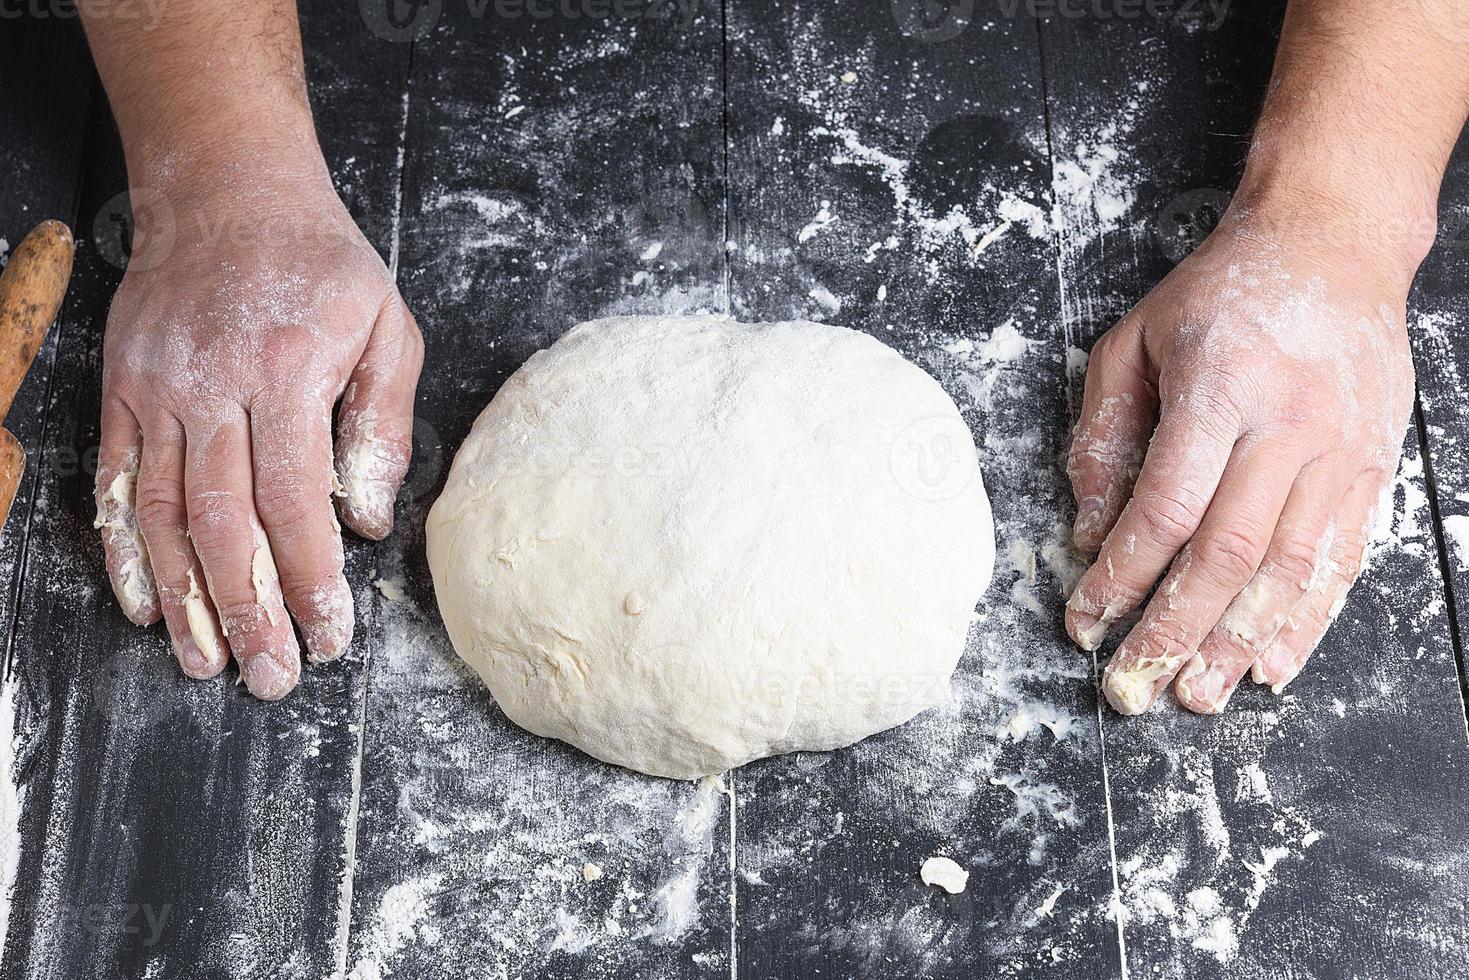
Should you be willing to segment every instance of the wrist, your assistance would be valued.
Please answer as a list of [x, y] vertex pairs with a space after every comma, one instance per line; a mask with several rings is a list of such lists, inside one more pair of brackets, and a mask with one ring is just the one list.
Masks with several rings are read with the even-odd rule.
[[320, 152], [307, 152], [265, 144], [254, 144], [255, 153], [247, 158], [234, 148], [165, 156], [164, 164], [135, 175], [129, 165], [129, 192], [135, 220], [130, 267], [144, 272], [175, 260], [215, 261], [221, 254], [240, 255], [286, 245], [292, 250], [321, 254], [344, 246], [369, 248], [336, 191]]
[[161, 124], [124, 131], [124, 147], [130, 188], [150, 188], [164, 193], [220, 186], [236, 193], [248, 193], [251, 189], [278, 183], [329, 180], [329, 175], [309, 117], [302, 122], [273, 121], [268, 125], [253, 125], [248, 122], [233, 126], [170, 125]]
[[1408, 166], [1378, 163], [1354, 146], [1348, 158], [1305, 152], [1309, 139], [1276, 138], [1263, 124], [1230, 207], [1228, 219], [1238, 231], [1300, 250], [1339, 265], [1356, 266], [1365, 274], [1383, 276], [1406, 291], [1437, 234], [1437, 181]]

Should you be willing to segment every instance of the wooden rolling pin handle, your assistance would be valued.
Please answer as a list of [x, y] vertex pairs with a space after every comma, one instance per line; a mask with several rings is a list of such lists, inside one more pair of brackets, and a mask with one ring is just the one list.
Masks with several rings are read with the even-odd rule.
[[59, 310], [70, 278], [75, 243], [69, 228], [61, 222], [48, 219], [31, 231], [14, 250], [0, 277], [0, 420], [7, 414], [15, 395]]

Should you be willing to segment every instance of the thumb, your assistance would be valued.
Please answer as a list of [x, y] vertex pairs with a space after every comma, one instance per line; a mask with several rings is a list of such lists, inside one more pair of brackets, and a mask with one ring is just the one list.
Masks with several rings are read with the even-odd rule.
[[1073, 533], [1074, 544], [1085, 553], [1098, 552], [1130, 496], [1152, 431], [1157, 407], [1156, 387], [1150, 379], [1141, 323], [1130, 315], [1097, 340], [1088, 363], [1081, 413], [1068, 455], [1067, 469], [1078, 507]]
[[423, 340], [415, 322], [398, 295], [394, 294], [379, 314], [362, 355], [345, 388], [338, 413], [335, 464], [338, 479], [337, 504], [342, 521], [361, 536], [377, 541], [392, 530], [394, 501], [408, 468], [411, 452], [415, 390], [423, 362]]

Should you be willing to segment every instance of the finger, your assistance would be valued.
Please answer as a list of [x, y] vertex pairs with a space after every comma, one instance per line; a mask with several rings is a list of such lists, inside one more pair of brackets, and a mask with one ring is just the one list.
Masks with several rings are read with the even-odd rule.
[[338, 658], [349, 648], [353, 630], [353, 599], [345, 577], [343, 547], [332, 501], [332, 456], [328, 405], [263, 399], [251, 407], [250, 426], [255, 476], [255, 505], [275, 557], [285, 604], [301, 629], [310, 662], [317, 663]]
[[93, 527], [100, 530], [106, 558], [106, 566], [115, 596], [126, 618], [139, 625], [148, 625], [158, 620], [160, 613], [155, 582], [145, 541], [139, 530], [135, 502], [137, 476], [142, 450], [142, 436], [136, 418], [121, 400], [110, 394], [104, 396], [101, 417], [101, 440], [94, 495], [97, 512]]
[[183, 426], [170, 416], [151, 421], [138, 473], [137, 492], [138, 525], [147, 544], [162, 611], [178, 662], [186, 675], [201, 679], [215, 676], [225, 667], [229, 652], [213, 608], [203, 588], [204, 576], [188, 534], [184, 487], [185, 441]]
[[1256, 682], [1270, 686], [1272, 692], [1278, 694], [1298, 675], [1345, 604], [1349, 592], [1363, 568], [1375, 514], [1384, 485], [1383, 476], [1375, 473], [1359, 477], [1345, 497], [1335, 522], [1336, 530], [1323, 567], [1311, 588], [1292, 612], [1276, 636], [1253, 666], [1252, 677]]
[[376, 321], [363, 354], [344, 391], [338, 419], [336, 470], [341, 486], [338, 503], [343, 522], [364, 537], [375, 540], [385, 537], [392, 529], [394, 500], [410, 463], [414, 394], [423, 359], [423, 341], [413, 318], [396, 294]]
[[1131, 493], [1143, 460], [1157, 409], [1156, 391], [1149, 378], [1141, 328], [1136, 320], [1128, 317], [1099, 339], [1089, 358], [1080, 418], [1068, 455], [1067, 469], [1078, 509], [1072, 535], [1076, 547], [1088, 554], [1098, 551]]
[[1113, 623], [1139, 605], [1156, 581], [1198, 529], [1228, 463], [1239, 429], [1235, 411], [1199, 395], [1165, 406], [1131, 498], [1106, 539], [1094, 564], [1084, 573], [1066, 606], [1066, 629], [1081, 648], [1095, 651]]
[[1182, 666], [1193, 656], [1204, 638], [1258, 570], [1301, 465], [1300, 457], [1274, 442], [1245, 441], [1233, 455], [1216, 494], [1198, 530], [1180, 554], [1139, 620], [1104, 671], [1103, 691], [1111, 705], [1125, 715], [1145, 712]]
[[255, 511], [248, 422], [242, 410], [221, 411], [212, 428], [188, 428], [185, 481], [190, 536], [204, 570], [207, 587], [229, 647], [239, 664], [241, 676], [252, 694], [263, 700], [276, 700], [292, 690], [299, 678], [299, 648], [280, 595], [278, 575], [267, 539]]
[[1223, 710], [1242, 677], [1272, 641], [1325, 566], [1334, 533], [1334, 519], [1342, 501], [1339, 470], [1335, 463], [1319, 459], [1304, 468], [1293, 486], [1260, 569], [1233, 602], [1180, 673], [1174, 689], [1179, 701], [1188, 709], [1201, 713], [1217, 713]]

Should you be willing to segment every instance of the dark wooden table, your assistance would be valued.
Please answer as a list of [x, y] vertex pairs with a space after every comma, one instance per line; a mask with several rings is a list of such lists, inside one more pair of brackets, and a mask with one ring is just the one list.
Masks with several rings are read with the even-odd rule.
[[[1468, 514], [1469, 154], [1460, 154], [1444, 190], [1441, 239], [1410, 301], [1421, 394], [1394, 500], [1369, 572], [1304, 676], [1279, 698], [1249, 684], [1222, 718], [1196, 718], [1167, 704], [1136, 720], [1098, 708], [1095, 661], [1070, 647], [1057, 625], [1063, 588], [1077, 568], [1063, 547], [1070, 500], [1059, 465], [1087, 347], [1204, 232], [1233, 185], [1272, 55], [1280, 5], [1236, 3], [1220, 24], [1170, 16], [1034, 18], [1011, 2], [818, 2], [571, 0], [538, 18], [511, 4], [361, 2], [303, 10], [310, 81], [324, 149], [351, 212], [390, 263], [428, 338], [415, 467], [390, 541], [348, 545], [362, 638], [344, 663], [306, 670], [300, 690], [278, 705], [257, 705], [228, 680], [185, 682], [160, 630], [133, 629], [112, 604], [91, 519], [102, 331], [125, 252], [128, 209], [117, 137], [74, 19], [31, 14], [0, 22], [0, 234], [13, 243], [42, 217], [66, 218], [82, 237], [71, 296], [9, 419], [33, 460], [0, 547], [8, 642], [0, 727], [10, 778], [0, 780], [0, 864], [12, 889], [0, 975], [6, 978], [953, 977], [1461, 977], [1469, 960], [1469, 758], [1458, 598], [1469, 581], [1444, 519]], [[654, 780], [614, 769], [514, 728], [452, 654], [436, 614], [423, 554], [422, 519], [472, 418], [522, 360], [577, 321], [615, 312], [696, 311], [830, 320], [873, 332], [940, 377], [975, 427], [996, 512], [1002, 561], [950, 705], [844, 752], [770, 759], [700, 785]], [[951, 897], [918, 882], [920, 862], [948, 854], [972, 870], [967, 892]]]

